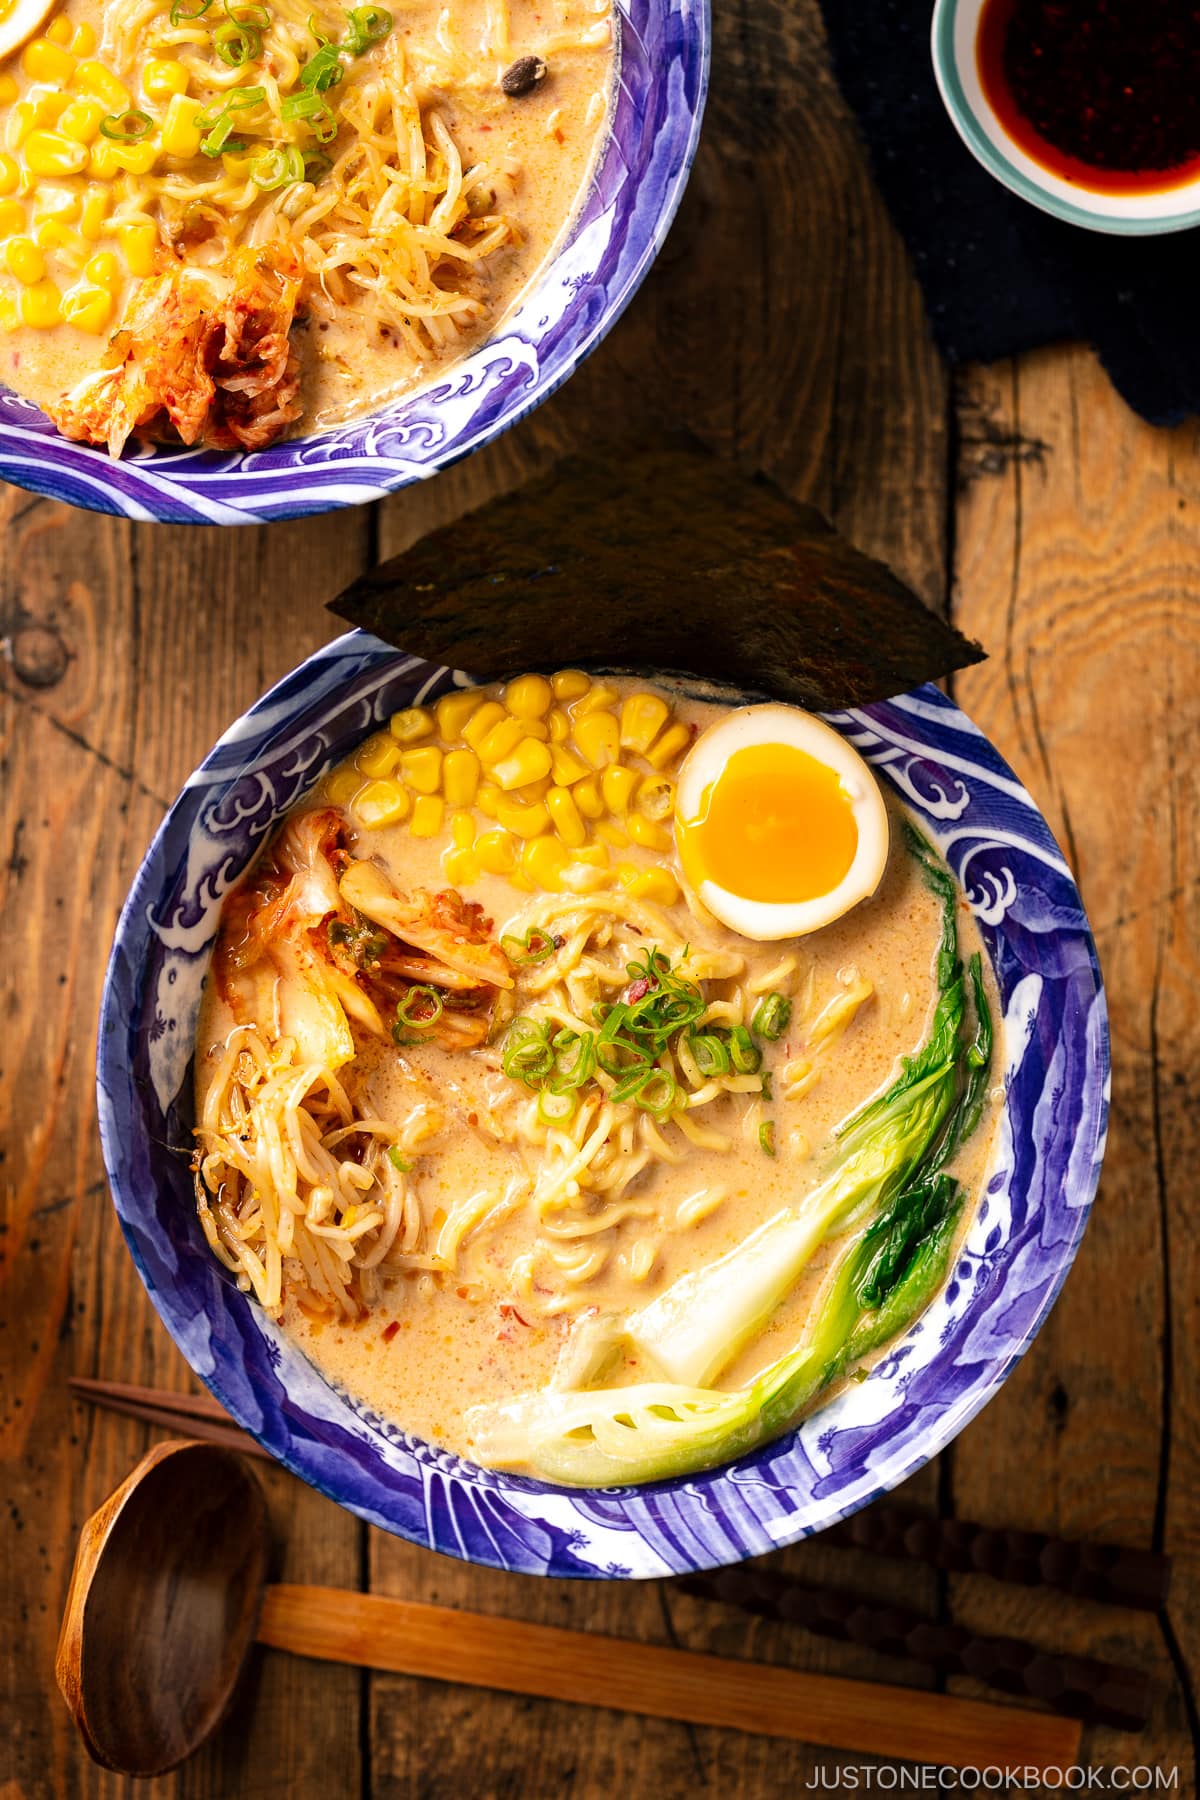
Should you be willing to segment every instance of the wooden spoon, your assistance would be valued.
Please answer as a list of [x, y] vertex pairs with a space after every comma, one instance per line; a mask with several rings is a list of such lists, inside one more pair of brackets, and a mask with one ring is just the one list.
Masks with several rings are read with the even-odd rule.
[[83, 1528], [58, 1647], [56, 1677], [92, 1757], [131, 1776], [161, 1774], [186, 1758], [212, 1733], [228, 1706], [253, 1640], [316, 1658], [713, 1726], [722, 1726], [877, 1755], [955, 1766], [1023, 1765], [1043, 1770], [1073, 1766], [1078, 1760], [1080, 1726], [1069, 1718], [813, 1674], [349, 1591], [305, 1586], [267, 1586], [268, 1515], [258, 1482], [235, 1454], [214, 1445], [172, 1439], [153, 1450]]

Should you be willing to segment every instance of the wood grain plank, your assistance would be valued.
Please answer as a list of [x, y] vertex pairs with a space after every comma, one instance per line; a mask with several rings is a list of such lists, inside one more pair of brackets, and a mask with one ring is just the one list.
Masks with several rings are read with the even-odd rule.
[[1196, 1792], [1194, 1673], [1200, 1644], [1193, 1597], [1197, 1572], [1195, 1309], [1199, 1278], [1189, 1200], [1200, 1150], [1200, 1120], [1185, 1096], [1200, 1057], [1200, 1012], [1193, 921], [1200, 880], [1196, 767], [1200, 730], [1200, 462], [1194, 432], [1156, 433], [1127, 413], [1089, 352], [1074, 349], [971, 375], [960, 397], [964, 492], [959, 509], [953, 617], [992, 651], [992, 661], [957, 678], [956, 694], [1040, 800], [1078, 878], [1095, 927], [1108, 991], [1114, 1070], [1110, 1137], [1100, 1195], [1075, 1268], [1033, 1351], [953, 1454], [953, 1497], [961, 1511], [996, 1510], [995, 1495], [1008, 1491], [1008, 1522], [1169, 1549], [1178, 1559], [1170, 1616], [1156, 1620], [1066, 1604], [1053, 1595], [953, 1581], [955, 1613], [964, 1622], [1135, 1663], [1152, 1671], [1160, 1697], [1150, 1729], [1140, 1740], [1097, 1730], [1090, 1738], [1092, 1760], [1179, 1767], [1181, 1792]]
[[[144, 1451], [149, 1434], [133, 1422], [72, 1405], [65, 1384], [68, 1373], [101, 1374], [182, 1389], [192, 1378], [155, 1317], [114, 1224], [96, 1140], [93, 1083], [95, 1016], [113, 923], [137, 863], [168, 801], [223, 728], [266, 686], [329, 634], [319, 603], [360, 566], [367, 549], [368, 515], [248, 532], [129, 527], [0, 490], [0, 634], [8, 650], [0, 676], [4, 780], [0, 803], [3, 899], [14, 954], [3, 959], [5, 1033], [0, 1040], [0, 1127], [5, 1143], [0, 1382], [7, 1510], [0, 1524], [4, 1768], [26, 1796], [114, 1796], [127, 1786], [87, 1763], [52, 1683], [53, 1644], [78, 1526]], [[155, 1791], [200, 1797], [321, 1792], [330, 1767], [342, 1768], [358, 1793], [360, 1685], [357, 1674], [262, 1657], [232, 1725], [210, 1751]], [[356, 1585], [361, 1567], [361, 1528], [346, 1514], [276, 1470], [267, 1479], [282, 1572]]]

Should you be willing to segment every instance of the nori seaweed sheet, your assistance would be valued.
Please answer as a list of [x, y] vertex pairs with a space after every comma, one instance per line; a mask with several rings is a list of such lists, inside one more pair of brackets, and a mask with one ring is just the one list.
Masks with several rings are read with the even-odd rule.
[[762, 475], [747, 475], [690, 439], [673, 435], [564, 460], [548, 473], [441, 528], [355, 582], [329, 609], [410, 653], [466, 671], [480, 683], [567, 666], [662, 675], [744, 698], [775, 699], [824, 712], [887, 698], [983, 659], [984, 651], [931, 612], [887, 567], [855, 550], [814, 508], [793, 502]]

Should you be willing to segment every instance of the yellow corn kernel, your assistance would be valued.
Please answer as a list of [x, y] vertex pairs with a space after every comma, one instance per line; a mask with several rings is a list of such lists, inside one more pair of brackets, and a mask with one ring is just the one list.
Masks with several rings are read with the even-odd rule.
[[636, 803], [638, 811], [649, 819], [660, 821], [668, 820], [674, 812], [676, 792], [675, 783], [663, 775], [654, 775], [643, 780], [637, 792]]
[[[120, 284], [121, 273], [117, 259], [111, 252], [98, 252], [90, 257], [85, 266], [84, 272], [91, 281], [100, 287], [113, 288]], [[390, 773], [390, 769], [381, 771], [371, 770], [367, 773]]]
[[10, 237], [5, 246], [5, 261], [9, 270], [18, 280], [27, 285], [33, 285], [41, 281], [45, 275], [46, 265], [44, 254], [32, 239], [24, 235]]
[[563, 869], [560, 879], [563, 888], [573, 893], [586, 894], [595, 892], [612, 886], [615, 879], [614, 873], [609, 869], [580, 861], [578, 856]]
[[66, 260], [73, 269], [81, 269], [87, 260], [92, 246], [69, 226], [56, 219], [50, 219], [38, 222], [33, 233], [34, 240], [41, 250], [55, 252]]
[[5, 148], [10, 152], [20, 148], [37, 123], [36, 108], [30, 101], [21, 101], [12, 106], [5, 124]]
[[561, 705], [578, 699], [587, 693], [591, 685], [590, 678], [580, 670], [563, 670], [555, 674], [551, 679], [551, 686], [554, 696]]
[[511, 835], [505, 830], [495, 830], [482, 834], [476, 841], [474, 851], [482, 868], [491, 873], [502, 875], [511, 874], [516, 867], [517, 859], [516, 845]]
[[61, 85], [69, 83], [75, 71], [76, 59], [64, 48], [46, 38], [39, 38], [27, 44], [22, 56], [22, 68], [30, 81]]
[[627, 864], [619, 866], [618, 875], [620, 885], [633, 899], [646, 900], [665, 906], [671, 906], [680, 899], [680, 890], [677, 882], [670, 870], [663, 868], [639, 869]]
[[19, 301], [22, 322], [27, 326], [39, 328], [50, 328], [61, 321], [61, 298], [58, 288], [51, 280], [45, 279], [23, 288]]
[[97, 44], [96, 32], [91, 24], [86, 22], [80, 23], [69, 37], [56, 31], [55, 27], [65, 27], [69, 31], [71, 22], [60, 17], [46, 34], [53, 37], [56, 42], [69, 44], [72, 53], [78, 57], [89, 57], [93, 55]]
[[390, 779], [370, 780], [359, 790], [354, 802], [355, 816], [366, 829], [378, 829], [399, 823], [407, 817], [410, 809], [410, 796], [400, 782]]
[[45, 35], [52, 42], [63, 47], [70, 45], [72, 40], [73, 30], [70, 20], [60, 13], [48, 27]]
[[588, 767], [565, 746], [555, 743], [551, 747], [551, 768], [554, 781], [559, 786], [571, 786], [585, 778], [589, 773]]
[[82, 206], [81, 193], [76, 185], [57, 185], [47, 182], [37, 184], [35, 221], [51, 219], [67, 224], [75, 223], [79, 218]]
[[451, 814], [450, 825], [452, 840], [455, 848], [466, 849], [473, 847], [475, 837], [475, 822], [473, 813], [468, 810], [456, 810]]
[[10, 74], [0, 71], [0, 105], [7, 105], [17, 98], [19, 90], [17, 82]]
[[20, 178], [20, 171], [17, 163], [13, 158], [5, 154], [0, 153], [0, 196], [10, 195], [16, 192]]
[[24, 145], [24, 157], [27, 168], [35, 175], [49, 177], [78, 174], [88, 162], [88, 151], [84, 145], [60, 133], [38, 129], [30, 133]]
[[401, 771], [406, 783], [420, 794], [428, 796], [436, 794], [440, 788], [443, 758], [441, 749], [435, 745], [424, 745], [417, 748], [402, 751], [400, 761]]
[[670, 711], [667, 702], [657, 695], [647, 692], [637, 692], [628, 696], [622, 704], [620, 719], [620, 740], [622, 747], [644, 755], [651, 743], [668, 719]]
[[193, 99], [182, 93], [174, 93], [170, 100], [163, 118], [160, 135], [161, 148], [165, 154], [184, 159], [192, 158], [198, 154], [203, 133], [199, 122], [203, 115], [203, 108]]
[[31, 89], [28, 96], [30, 103], [34, 105], [38, 126], [55, 126], [69, 104], [68, 96], [64, 93], [42, 89]]
[[15, 233], [23, 231], [26, 223], [26, 215], [24, 206], [19, 200], [5, 199], [0, 201], [0, 238], [6, 238]]
[[480, 872], [480, 862], [474, 851], [468, 848], [454, 848], [443, 853], [442, 862], [443, 868], [450, 881], [457, 887], [468, 885], [478, 880]]
[[430, 712], [422, 707], [412, 707], [391, 716], [389, 729], [400, 744], [411, 744], [417, 742], [433, 731], [434, 721]]
[[414, 804], [410, 829], [414, 837], [429, 838], [435, 836], [442, 830], [445, 806], [442, 797], [436, 794], [419, 794]]
[[527, 803], [509, 796], [502, 796], [497, 808], [497, 822], [502, 828], [525, 840], [539, 836], [548, 831], [550, 824], [550, 815], [544, 801]]
[[79, 330], [98, 336], [105, 330], [112, 316], [114, 303], [112, 291], [104, 287], [81, 282], [70, 288], [62, 295], [61, 310], [63, 321]]
[[615, 762], [604, 770], [601, 777], [601, 793], [608, 811], [616, 815], [622, 815], [628, 810], [639, 779], [636, 771]]
[[625, 822], [625, 827], [631, 840], [642, 847], [662, 851], [670, 850], [672, 842], [671, 833], [665, 826], [648, 818], [640, 812], [630, 813]]
[[573, 786], [573, 798], [579, 810], [584, 817], [591, 820], [599, 820], [603, 815], [605, 810], [598, 779], [595, 775], [590, 775]]
[[676, 759], [681, 752], [689, 746], [692, 738], [691, 730], [684, 724], [677, 722], [667, 728], [653, 745], [645, 753], [646, 760], [656, 769], [663, 769]]
[[[160, 153], [158, 143], [148, 140], [129, 145], [116, 145], [117, 163], [120, 168], [134, 175], [146, 175], [153, 169]], [[121, 228], [121, 235], [143, 234], [151, 247], [157, 242], [158, 235], [156, 227], [146, 225], [130, 225]], [[139, 273], [150, 273], [149, 267]]]
[[483, 699], [481, 691], [477, 689], [466, 689], [445, 694], [437, 702], [435, 708], [438, 732], [444, 741], [452, 742], [460, 737], [468, 721], [479, 708]]
[[565, 744], [569, 737], [570, 731], [570, 719], [563, 708], [554, 706], [546, 718], [549, 730], [549, 741], [553, 744]]
[[475, 800], [479, 782], [480, 768], [479, 759], [472, 750], [465, 748], [455, 748], [446, 753], [443, 766], [443, 783], [446, 800], [449, 804], [456, 807], [470, 806]]
[[541, 719], [549, 710], [553, 696], [550, 684], [545, 677], [537, 674], [530, 674], [518, 678], [509, 683], [504, 692], [504, 702], [510, 713], [519, 718], [527, 720]]
[[546, 796], [546, 804], [557, 835], [566, 846], [576, 848], [585, 844], [587, 835], [585, 825], [569, 789], [563, 786], [552, 786]]
[[540, 837], [526, 842], [522, 852], [521, 861], [521, 871], [540, 887], [552, 891], [561, 891], [561, 875], [569, 859], [569, 852], [555, 837]]
[[177, 58], [154, 58], [147, 61], [142, 76], [142, 85], [145, 95], [152, 100], [166, 100], [171, 96], [185, 95], [189, 82], [188, 71]]
[[505, 709], [498, 701], [488, 700], [478, 707], [460, 729], [459, 734], [472, 749], [478, 753], [484, 740], [495, 725], [506, 719]]
[[352, 767], [341, 767], [333, 771], [325, 778], [324, 787], [325, 796], [331, 805], [344, 808], [350, 806], [363, 784], [360, 772]]
[[120, 172], [120, 166], [117, 160], [117, 145], [109, 139], [98, 136], [91, 145], [88, 161], [89, 174], [100, 180], [113, 181]]
[[84, 92], [105, 103], [111, 114], [123, 113], [131, 108], [132, 101], [128, 90], [115, 74], [98, 61], [91, 60], [80, 63], [74, 73], [74, 85]]
[[111, 193], [103, 186], [95, 184], [87, 186], [82, 203], [79, 224], [81, 235], [95, 242], [101, 235], [112, 201]]
[[[400, 762], [402, 753], [400, 747], [388, 733], [379, 732], [368, 739], [358, 750], [354, 759], [356, 768], [370, 778], [381, 779], [392, 775]], [[99, 256], [92, 261], [100, 261]], [[91, 264], [87, 270], [91, 273]]]
[[617, 760], [619, 751], [619, 729], [617, 720], [611, 712], [603, 709], [576, 720], [574, 726], [575, 746], [594, 769], [600, 770]]
[[625, 848], [629, 842], [628, 834], [619, 826], [608, 820], [601, 820], [596, 822], [595, 829], [597, 836], [606, 843], [616, 848]]
[[58, 129], [63, 135], [82, 145], [90, 145], [98, 135], [101, 122], [106, 115], [103, 103], [94, 99], [76, 98], [65, 107], [58, 119]]
[[[488, 766], [510, 756], [526, 735], [521, 722], [506, 714], [491, 726], [482, 739], [474, 742], [473, 747], [477, 749], [481, 762]], [[468, 727], [469, 733], [474, 721]]]
[[[546, 745], [531, 737], [523, 737], [511, 752], [495, 761], [491, 771], [494, 782], [505, 792], [541, 781], [549, 776], [551, 767], [550, 753]], [[493, 732], [484, 743], [490, 742]]]
[[577, 719], [612, 707], [619, 697], [616, 690], [602, 683], [591, 687], [588, 693], [576, 702], [572, 709], [573, 717]]
[[475, 805], [487, 817], [494, 820], [497, 816], [497, 810], [502, 797], [501, 790], [490, 782], [480, 782], [475, 799]]

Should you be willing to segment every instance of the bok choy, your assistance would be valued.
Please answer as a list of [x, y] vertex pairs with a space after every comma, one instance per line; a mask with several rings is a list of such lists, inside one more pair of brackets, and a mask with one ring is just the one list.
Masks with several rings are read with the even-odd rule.
[[[851, 1117], [837, 1132], [823, 1178], [797, 1211], [782, 1211], [721, 1260], [678, 1281], [653, 1303], [622, 1321], [596, 1321], [598, 1339], [631, 1343], [661, 1377], [636, 1384], [540, 1391], [470, 1411], [467, 1427], [483, 1459], [494, 1466], [526, 1466], [547, 1479], [599, 1486], [640, 1482], [691, 1473], [737, 1456], [780, 1433], [817, 1394], [911, 1324], [939, 1288], [946, 1272], [961, 1211], [960, 1187], [944, 1166], [977, 1125], [985, 1100], [993, 1046], [990, 1015], [978, 955], [965, 971], [958, 955], [954, 881], [923, 838], [909, 827], [909, 847], [942, 905], [942, 935], [936, 965], [938, 997], [927, 1039], [890, 1086]], [[800, 1346], [778, 1359], [745, 1388], [725, 1392], [710, 1386], [789, 1294], [820, 1245], [845, 1240]], [[588, 1364], [601, 1372], [597, 1354], [576, 1364], [575, 1381], [588, 1379]]]

